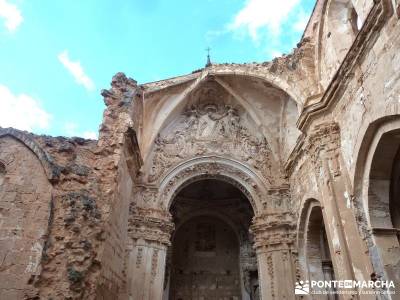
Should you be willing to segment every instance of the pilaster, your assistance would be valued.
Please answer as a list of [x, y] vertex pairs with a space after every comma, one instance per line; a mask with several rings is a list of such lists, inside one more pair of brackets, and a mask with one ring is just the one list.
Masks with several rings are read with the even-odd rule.
[[[366, 246], [360, 237], [352, 205], [352, 197], [349, 193], [350, 189], [350, 181], [341, 156], [340, 147], [340, 132], [338, 124], [333, 122], [329, 122], [316, 126], [309, 136], [306, 145], [306, 149], [311, 157], [318, 182], [318, 187], [322, 197], [321, 201], [324, 220], [330, 220], [330, 222], [325, 222], [325, 226], [335, 274], [337, 280], [371, 280], [370, 275], [373, 273], [371, 264], [367, 254]], [[341, 295], [341, 299], [354, 299], [354, 297]], [[370, 299], [365, 295], [365, 299]]]
[[295, 276], [294, 255], [293, 246], [295, 238], [295, 228], [291, 216], [287, 211], [282, 213], [267, 213], [256, 216], [251, 227], [251, 231], [254, 236], [254, 248], [256, 249], [258, 265], [261, 295], [261, 299], [265, 300], [282, 299], [295, 299], [294, 293], [295, 281]]
[[128, 246], [127, 287], [129, 299], [142, 300], [158, 300], [162, 299], [164, 280], [167, 249], [170, 244], [170, 237], [174, 227], [168, 212], [155, 209], [134, 207], [131, 212], [128, 233], [130, 237], [130, 241]]

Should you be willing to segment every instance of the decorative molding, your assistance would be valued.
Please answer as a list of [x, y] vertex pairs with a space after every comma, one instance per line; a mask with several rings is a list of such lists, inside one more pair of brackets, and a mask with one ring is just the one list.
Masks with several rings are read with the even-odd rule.
[[142, 262], [143, 254], [143, 247], [138, 247], [137, 252], [136, 264], [136, 268], [140, 268]]
[[272, 299], [275, 299], [274, 282], [274, 266], [273, 262], [272, 255], [273, 254], [269, 253], [267, 255], [267, 268], [268, 272], [270, 279], [269, 277], [270, 282], [271, 294]]
[[154, 283], [157, 273], [158, 259], [158, 254], [159, 250], [157, 249], [153, 249], [153, 252], [151, 262], [151, 283]]
[[169, 246], [170, 244], [170, 238], [171, 234], [174, 229], [174, 224], [172, 221], [171, 215], [167, 212], [162, 210], [147, 208], [135, 207], [131, 209], [129, 218], [128, 223], [128, 233], [131, 238], [135, 240], [141, 239], [152, 242]]
[[288, 212], [284, 212], [282, 213], [264, 214], [254, 217], [253, 223], [250, 229], [254, 237], [254, 247], [259, 251], [267, 251], [267, 252], [276, 250], [276, 248], [288, 249], [295, 243], [296, 239], [296, 227], [293, 221], [292, 215]]
[[213, 178], [222, 180], [232, 184], [242, 191], [246, 196], [251, 204], [255, 212], [262, 211], [262, 200], [266, 199], [267, 189], [262, 180], [247, 167], [237, 162], [220, 157], [211, 156], [198, 158], [187, 161], [178, 166], [165, 177], [161, 182], [159, 189], [158, 202], [163, 207], [168, 209], [174, 196], [178, 193], [181, 188], [191, 183], [199, 180]]

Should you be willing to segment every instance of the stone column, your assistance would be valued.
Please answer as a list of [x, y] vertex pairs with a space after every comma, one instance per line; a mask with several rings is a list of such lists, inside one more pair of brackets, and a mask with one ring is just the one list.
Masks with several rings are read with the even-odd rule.
[[127, 290], [130, 300], [161, 300], [164, 288], [164, 280], [167, 248], [170, 246], [170, 236], [174, 227], [168, 212], [155, 209], [135, 207], [129, 219], [129, 230], [130, 242], [128, 246], [127, 282]]
[[255, 242], [254, 246], [257, 254], [261, 300], [285, 299], [290, 300], [295, 299], [294, 293], [295, 281], [295, 270], [293, 254], [293, 243], [295, 239], [295, 233], [293, 224], [291, 219], [289, 213], [273, 213], [269, 214], [263, 214], [255, 217], [252, 225], [251, 230], [254, 235]]

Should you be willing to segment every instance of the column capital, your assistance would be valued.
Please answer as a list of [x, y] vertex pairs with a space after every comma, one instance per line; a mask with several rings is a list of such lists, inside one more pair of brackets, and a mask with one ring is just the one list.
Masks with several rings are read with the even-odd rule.
[[272, 251], [286, 249], [291, 248], [291, 245], [294, 243], [296, 235], [295, 234], [295, 226], [293, 222], [291, 214], [288, 212], [279, 213], [265, 214], [258, 215], [253, 218], [253, 223], [250, 228], [250, 230], [254, 236], [254, 248], [258, 251]]
[[135, 207], [130, 211], [130, 215], [128, 223], [128, 233], [131, 238], [135, 240], [141, 239], [152, 242], [169, 246], [171, 234], [174, 229], [174, 223], [172, 222], [172, 218], [169, 212], [162, 210], [150, 208]]
[[338, 149], [340, 145], [340, 127], [338, 123], [334, 122], [328, 122], [322, 123], [317, 125], [312, 129], [308, 135], [305, 145], [307, 150], [311, 152], [315, 152], [317, 153], [324, 149], [326, 151]]
[[[315, 126], [310, 132], [305, 145], [305, 150], [309, 155], [314, 166], [315, 171], [317, 175], [321, 174], [321, 170], [325, 169], [328, 172], [334, 177], [340, 176], [342, 174], [340, 161], [341, 161], [340, 157], [341, 153], [340, 148], [341, 143], [340, 138], [340, 126], [335, 122], [327, 122]], [[324, 168], [324, 163], [326, 164]]]

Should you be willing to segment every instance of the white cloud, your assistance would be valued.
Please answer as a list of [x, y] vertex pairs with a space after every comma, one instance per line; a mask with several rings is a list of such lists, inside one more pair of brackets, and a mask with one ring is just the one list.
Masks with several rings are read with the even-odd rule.
[[64, 125], [64, 131], [66, 136], [70, 136], [71, 137], [73, 136], [82, 137], [86, 139], [96, 139], [98, 138], [98, 134], [96, 132], [92, 131], [85, 131], [81, 132], [79, 129], [79, 125], [77, 123], [73, 122], [66, 122]]
[[86, 131], [82, 133], [82, 137], [86, 139], [98, 139], [98, 134], [96, 132], [92, 131]]
[[282, 24], [300, 1], [301, 0], [247, 0], [244, 7], [236, 14], [232, 23], [228, 26], [230, 29], [235, 31], [240, 30], [246, 30], [253, 40], [257, 41], [259, 37], [259, 30], [264, 29], [274, 35], [278, 35], [280, 32]]
[[64, 66], [73, 76], [78, 84], [80, 84], [84, 86], [87, 90], [91, 91], [95, 89], [95, 86], [91, 78], [86, 74], [85, 73], [79, 61], [72, 61], [69, 57], [68, 51], [66, 49], [57, 56], [59, 60]]
[[32, 131], [35, 129], [48, 129], [52, 116], [41, 107], [39, 101], [26, 94], [18, 94], [20, 95], [13, 94], [11, 90], [6, 86], [0, 84], [0, 126], [5, 127], [13, 127], [22, 130]]
[[22, 23], [23, 19], [21, 12], [16, 5], [10, 3], [6, 0], [0, 0], [0, 18], [4, 18], [4, 24], [8, 31], [12, 32], [16, 30], [18, 26]]
[[274, 58], [279, 57], [283, 55], [282, 51], [275, 49], [267, 49], [267, 53], [272, 57], [270, 58]]

